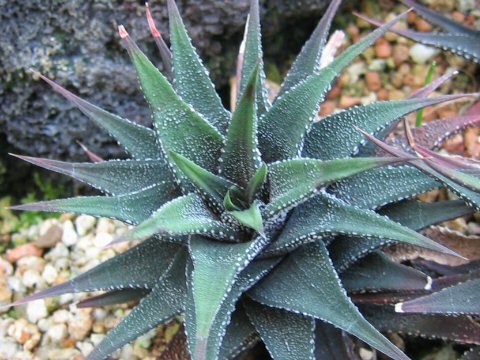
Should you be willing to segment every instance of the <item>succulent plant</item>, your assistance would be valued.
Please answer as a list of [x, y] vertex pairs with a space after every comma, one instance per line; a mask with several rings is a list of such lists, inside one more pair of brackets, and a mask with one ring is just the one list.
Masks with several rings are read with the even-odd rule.
[[[346, 334], [351, 334], [394, 359], [409, 359], [379, 331], [417, 332], [426, 336], [446, 338], [470, 344], [480, 344], [480, 326], [468, 316], [479, 312], [478, 264], [453, 269], [424, 263], [424, 272], [391, 260], [382, 249], [393, 243], [403, 243], [454, 256], [461, 256], [418, 232], [424, 227], [479, 210], [480, 202], [477, 161], [439, 155], [430, 150], [451, 134], [480, 121], [478, 113], [427, 124], [384, 142], [404, 115], [430, 105], [459, 98], [465, 94], [426, 97], [452, 74], [445, 75], [404, 100], [379, 102], [349, 109], [315, 121], [319, 106], [336, 78], [346, 66], [394, 25], [398, 17], [355, 43], [322, 68], [320, 64], [330, 25], [341, 0], [333, 0], [284, 80], [277, 98], [270, 104], [265, 92], [258, 1], [252, 0], [238, 63], [238, 97], [233, 114], [225, 109], [191, 43], [174, 1], [169, 0], [171, 54], [148, 13], [150, 27], [163, 56], [165, 76], [148, 60], [122, 26], [118, 31], [135, 67], [142, 90], [153, 114], [153, 129], [143, 127], [88, 103], [40, 74], [42, 78], [118, 141], [130, 155], [132, 159], [104, 161], [88, 151], [93, 163], [72, 163], [22, 156], [23, 160], [80, 180], [100, 190], [105, 195], [68, 198], [19, 206], [15, 209], [82, 213], [113, 218], [135, 226], [117, 241], [144, 240], [127, 251], [66, 282], [16, 301], [13, 305], [66, 293], [106, 291], [78, 305], [94, 306], [140, 300], [134, 308], [100, 343], [86, 359], [101, 359], [161, 323], [183, 314], [190, 355], [194, 359], [231, 359], [261, 340], [274, 359], [318, 359], [351, 358], [353, 353]], [[458, 195], [460, 199], [428, 204], [408, 198], [444, 186]], [[433, 274], [455, 274], [434, 280]], [[375, 144], [390, 155], [382, 156]]]

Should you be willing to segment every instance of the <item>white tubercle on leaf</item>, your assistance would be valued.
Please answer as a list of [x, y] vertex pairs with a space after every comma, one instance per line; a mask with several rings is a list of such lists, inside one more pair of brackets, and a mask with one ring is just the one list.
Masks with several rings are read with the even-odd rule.
[[404, 312], [402, 308], [403, 304], [403, 302], [401, 302], [396, 304], [395, 305], [395, 312], [398, 313], [402, 313]]

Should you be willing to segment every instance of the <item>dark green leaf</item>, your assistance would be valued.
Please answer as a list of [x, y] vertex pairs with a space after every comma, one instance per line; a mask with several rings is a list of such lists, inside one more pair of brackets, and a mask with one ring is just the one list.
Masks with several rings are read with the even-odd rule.
[[258, 336], [255, 329], [246, 315], [243, 307], [239, 306], [232, 315], [231, 321], [227, 327], [218, 356], [219, 359], [232, 360], [236, 358], [239, 354], [253, 346], [258, 340]]
[[320, 71], [320, 60], [325, 46], [326, 40], [329, 34], [329, 29], [333, 18], [342, 0], [332, 0], [311, 36], [309, 40], [305, 43], [302, 49], [285, 78], [283, 82], [278, 96], [280, 96], [287, 92], [309, 76]]
[[427, 315], [421, 314], [399, 314], [394, 312], [393, 306], [385, 305], [362, 305], [360, 308], [365, 317], [377, 328], [383, 332], [396, 332], [401, 334], [418, 336], [430, 338], [446, 339], [468, 344], [480, 344], [480, 325], [468, 316], [459, 316], [455, 317], [436, 314]]
[[156, 239], [152, 238], [102, 263], [82, 274], [68, 281], [45, 290], [35, 293], [15, 302], [11, 306], [23, 304], [31, 301], [60, 295], [68, 293], [85, 292], [104, 290], [137, 289], [153, 289], [158, 280], [172, 265], [176, 254], [179, 250], [181, 246], [175, 244], [158, 242]]
[[228, 213], [243, 225], [256, 231], [262, 236], [265, 236], [264, 233], [263, 221], [258, 202], [254, 202], [248, 209], [244, 210], [239, 210], [229, 211]]
[[133, 301], [139, 300], [147, 295], [151, 291], [144, 289], [130, 289], [126, 289], [116, 290], [112, 291], [99, 295], [88, 298], [77, 303], [76, 308], [101, 307], [112, 305], [121, 304]]
[[260, 154], [257, 147], [257, 119], [255, 97], [255, 88], [258, 81], [259, 68], [258, 64], [254, 69], [246, 86], [245, 90], [238, 103], [228, 129], [226, 142], [223, 153], [221, 158], [220, 173], [237, 184], [242, 188], [246, 188], [249, 181], [254, 175], [261, 162]]
[[325, 247], [320, 241], [302, 247], [291, 254], [262, 281], [250, 291], [251, 297], [256, 301], [269, 306], [277, 307], [309, 316], [326, 321], [356, 336], [394, 359], [409, 359], [405, 355], [366, 321], [347, 296], [332, 265]]
[[365, 172], [339, 181], [330, 186], [329, 191], [339, 198], [348, 203], [363, 208], [368, 208], [372, 209], [416, 195], [441, 187], [441, 184], [422, 172], [408, 165], [395, 167], [386, 167], [370, 170]]
[[346, 333], [328, 323], [318, 320], [317, 320], [315, 328], [315, 359], [320, 360], [324, 359], [335, 360], [361, 360], [355, 351], [353, 341]]
[[224, 135], [230, 119], [230, 113], [225, 110], [205, 67], [199, 57], [195, 49], [192, 45], [174, 0], [168, 0], [168, 7], [170, 26], [170, 38], [173, 57], [174, 86], [176, 91], [181, 98], [192, 106], [195, 110], [201, 114]]
[[474, 211], [471, 207], [466, 206], [462, 200], [442, 201], [431, 203], [427, 203], [415, 200], [406, 200], [401, 202], [388, 205], [380, 209], [379, 213], [386, 216], [394, 221], [398, 222], [405, 226], [417, 231], [434, 224], [453, 219], [470, 214]]
[[40, 74], [36, 73], [56, 91], [72, 102], [81, 111], [98, 125], [107, 131], [128, 152], [135, 158], [140, 160], [155, 159], [159, 159], [164, 158], [159, 145], [158, 145], [154, 131], [150, 129], [137, 124], [114, 114], [108, 112], [80, 98], [54, 82]]
[[407, 290], [430, 290], [432, 283], [432, 279], [428, 276], [419, 271], [407, 266], [400, 264], [394, 262], [381, 252], [378, 251], [367, 256], [346, 271], [341, 274], [341, 280], [347, 291], [358, 292], [369, 290], [377, 291], [382, 290], [390, 290], [394, 291]]
[[230, 188], [231, 188], [235, 185], [229, 181], [206, 170], [192, 161], [179, 154], [173, 152], [169, 154], [177, 166], [182, 172], [191, 182], [202, 196], [218, 208], [222, 208], [225, 197]]
[[157, 280], [150, 294], [143, 298], [137, 306], [114, 328], [110, 331], [86, 358], [86, 360], [102, 360], [116, 350], [160, 324], [169, 320], [181, 312], [184, 308], [186, 290], [185, 265], [188, 254], [185, 249], [179, 249], [172, 260], [173, 264], [162, 277]]
[[122, 236], [113, 243], [147, 238], [156, 234], [168, 236], [197, 235], [203, 235], [229, 241], [240, 241], [241, 239], [239, 231], [220, 221], [209, 209], [201, 198], [195, 194], [189, 194], [175, 199], [165, 204], [160, 208], [149, 218]]
[[404, 226], [390, 220], [371, 211], [352, 206], [324, 193], [313, 198], [296, 208], [278, 239], [263, 252], [272, 254], [281, 253], [305, 243], [310, 242], [329, 234], [340, 234], [371, 238], [389, 239], [403, 242], [454, 255], [455, 253], [449, 249]]
[[257, 330], [271, 356], [275, 360], [291, 359], [314, 360], [314, 341], [315, 319], [281, 309], [269, 307], [252, 301], [249, 301], [244, 303], [246, 311], [249, 318]]
[[[187, 332], [191, 334], [190, 329], [194, 328], [194, 339], [191, 339], [190, 348], [192, 353], [192, 357], [196, 360], [214, 359], [219, 349], [224, 332], [213, 325], [224, 304], [231, 308], [229, 312], [234, 311], [231, 302], [226, 302], [240, 273], [266, 245], [267, 239], [259, 237], [251, 241], [237, 244], [231, 244], [195, 237], [190, 242], [190, 251], [194, 269], [192, 275], [192, 296], [194, 303], [195, 318], [191, 319], [191, 313], [187, 319], [194, 326], [187, 326]], [[223, 330], [229, 321], [224, 320]]]
[[474, 279], [442, 290], [433, 294], [418, 298], [402, 303], [397, 303], [395, 307], [395, 311], [401, 313], [405, 312], [410, 313], [436, 313], [448, 315], [471, 314], [476, 315], [480, 314], [480, 279]]
[[304, 137], [319, 109], [319, 105], [330, 88], [333, 81], [347, 65], [398, 21], [399, 16], [387, 24], [366, 36], [336, 57], [334, 61], [327, 66], [318, 74], [312, 75], [276, 100], [269, 112], [259, 120], [259, 148], [264, 161], [268, 163], [281, 160], [297, 157], [301, 151]]
[[156, 184], [163, 182], [169, 182], [174, 187], [174, 181], [169, 168], [166, 162], [162, 160], [153, 160], [149, 161], [135, 160], [114, 160], [95, 163], [71, 163], [47, 159], [24, 156], [13, 155], [23, 160], [44, 168], [53, 171], [69, 176], [86, 183], [106, 193], [114, 195], [120, 195], [139, 191]]
[[291, 208], [306, 200], [306, 199], [331, 182], [339, 180], [376, 167], [387, 165], [392, 163], [393, 158], [356, 158], [352, 159], [342, 159], [327, 161], [308, 159], [297, 159], [274, 163], [269, 166], [270, 189], [270, 202], [266, 207], [264, 213], [270, 218], [281, 212]]
[[447, 95], [430, 98], [414, 98], [403, 100], [376, 102], [365, 106], [353, 107], [335, 114], [329, 116], [313, 124], [311, 130], [306, 136], [302, 156], [307, 157], [328, 160], [347, 157], [357, 152], [360, 145], [365, 142], [362, 134], [355, 130], [354, 126], [360, 127], [363, 130], [372, 134], [376, 134], [382, 129], [388, 126], [396, 120], [411, 112], [415, 111], [424, 107], [460, 98], [464, 95]]
[[177, 95], [168, 81], [141, 51], [128, 35], [122, 26], [120, 32], [130, 56], [135, 66], [144, 94], [152, 109], [155, 129], [163, 150], [167, 155], [171, 150], [180, 153], [209, 171], [216, 171], [218, 160], [223, 143], [223, 138], [221, 134], [188, 104]]
[[265, 76], [263, 68], [263, 59], [261, 39], [261, 33], [259, 7], [258, 0], [250, 0], [250, 10], [245, 29], [244, 38], [240, 47], [239, 56], [241, 69], [240, 80], [240, 87], [238, 93], [238, 97], [242, 96], [252, 73], [253, 73], [255, 67], [259, 65], [260, 73], [257, 82], [257, 87], [255, 92], [257, 107], [257, 111], [259, 115], [265, 114], [270, 105], [268, 102], [267, 96], [264, 92], [264, 86]]
[[137, 224], [143, 221], [152, 215], [152, 213], [165, 203], [175, 198], [179, 195], [177, 187], [170, 184], [161, 183], [140, 191], [118, 196], [90, 196], [78, 197], [45, 201], [11, 207], [15, 210], [24, 210], [54, 212], [71, 212], [101, 217], [107, 217], [133, 224]]
[[249, 180], [246, 191], [246, 195], [248, 203], [252, 203], [256, 195], [261, 189], [267, 178], [267, 174], [268, 170], [267, 166], [264, 162], [258, 169], [250, 180]]

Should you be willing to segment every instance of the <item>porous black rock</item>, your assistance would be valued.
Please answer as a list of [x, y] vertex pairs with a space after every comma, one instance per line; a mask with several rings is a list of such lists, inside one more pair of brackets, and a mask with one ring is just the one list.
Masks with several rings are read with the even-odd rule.
[[[30, 155], [72, 160], [86, 160], [85, 156], [77, 141], [81, 141], [94, 151], [105, 157], [123, 157], [121, 150], [104, 131], [100, 130], [73, 106], [59, 95], [50, 90], [46, 84], [32, 76], [27, 69], [35, 68], [71, 91], [100, 106], [137, 122], [148, 125], [150, 114], [138, 88], [135, 73], [124, 50], [119, 43], [117, 26], [122, 23], [150, 58], [161, 67], [161, 61], [149, 33], [145, 18], [145, 8], [142, 2], [130, 0], [117, 1], [109, 0], [86, 1], [64, 0], [0, 0], [0, 148]], [[215, 82], [226, 94], [229, 76], [233, 73], [237, 50], [241, 39], [249, 0], [177, 0], [178, 5], [193, 41], [205, 60]], [[262, 3], [264, 30], [267, 38], [282, 39], [282, 29], [291, 37], [291, 30], [286, 27], [297, 17], [306, 17], [316, 21], [327, 0], [269, 0]], [[150, 3], [158, 28], [168, 36], [168, 25], [165, 1], [157, 2]], [[290, 55], [282, 42], [277, 42], [266, 56], [284, 59]], [[309, 22], [305, 30], [298, 26], [294, 31], [307, 34], [311, 29]], [[299, 43], [306, 40], [299, 35]]]

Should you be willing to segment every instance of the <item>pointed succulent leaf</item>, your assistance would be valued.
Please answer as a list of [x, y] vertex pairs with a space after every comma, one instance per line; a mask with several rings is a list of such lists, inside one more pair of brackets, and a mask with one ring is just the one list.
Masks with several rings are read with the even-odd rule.
[[178, 251], [181, 246], [169, 243], [161, 243], [152, 238], [130, 249], [125, 252], [102, 263], [82, 274], [68, 281], [44, 290], [40, 291], [17, 301], [9, 306], [16, 306], [32, 301], [60, 295], [68, 293], [89, 292], [103, 290], [140, 289], [153, 289], [157, 281], [172, 265], [174, 256]]
[[324, 161], [312, 159], [297, 159], [274, 163], [269, 166], [270, 190], [270, 202], [266, 207], [264, 213], [270, 218], [281, 212], [291, 208], [297, 205], [316, 193], [321, 188], [327, 185], [331, 182], [339, 180], [373, 168], [390, 164], [395, 162], [393, 158], [356, 158], [354, 159], [341, 159], [328, 161]]
[[480, 358], [480, 346], [476, 346], [472, 348], [464, 353], [460, 359], [461, 360], [475, 360], [479, 358]]
[[267, 178], [268, 168], [266, 164], [262, 163], [253, 176], [249, 181], [247, 185], [246, 192], [247, 203], [252, 203], [256, 195], [261, 189]]
[[207, 358], [215, 359], [216, 358], [223, 359], [223, 357], [218, 357], [219, 352], [221, 352], [220, 344], [225, 344], [225, 337], [228, 336], [228, 326], [232, 318], [241, 306], [236, 305], [242, 294], [267, 274], [279, 261], [279, 259], [266, 259], [264, 260], [257, 260], [253, 261], [240, 273], [231, 290], [225, 298], [217, 314], [213, 323], [207, 348]]
[[91, 162], [95, 163], [104, 161], [105, 160], [98, 155], [93, 152], [86, 146], [82, 143], [78, 141], [77, 142], [85, 153]]
[[263, 68], [263, 59], [261, 39], [260, 13], [258, 0], [250, 0], [250, 9], [245, 29], [244, 38], [240, 47], [239, 56], [242, 59], [240, 77], [240, 85], [238, 93], [238, 97], [242, 96], [250, 78], [256, 66], [259, 66], [259, 77], [257, 78], [257, 82], [255, 94], [257, 106], [257, 111], [259, 115], [265, 114], [270, 106], [268, 100], [264, 86], [265, 76]]
[[146, 98], [153, 112], [153, 120], [157, 136], [164, 152], [176, 151], [190, 158], [196, 163], [210, 171], [215, 171], [223, 142], [223, 138], [221, 134], [188, 104], [183, 101], [176, 93], [168, 81], [141, 51], [122, 26], [119, 31], [136, 69], [139, 80]]
[[231, 321], [227, 327], [218, 356], [219, 359], [233, 360], [244, 351], [250, 349], [258, 340], [258, 336], [255, 329], [245, 313], [243, 307], [239, 306], [232, 315]]
[[231, 194], [231, 190], [229, 189], [226, 194], [224, 198], [224, 203], [223, 201], [224, 208], [228, 211], [237, 211], [242, 209], [240, 208], [233, 202]]
[[362, 305], [360, 308], [365, 317], [377, 328], [383, 332], [394, 332], [407, 335], [419, 336], [428, 338], [445, 339], [467, 344], [480, 344], [480, 325], [469, 316], [447, 316], [439, 314], [401, 314], [395, 313], [393, 306], [387, 305]]
[[88, 298], [77, 303], [76, 306], [77, 308], [100, 307], [125, 303], [139, 300], [146, 296], [150, 291], [145, 289], [129, 289], [125, 289], [110, 291], [106, 293]]
[[362, 258], [389, 244], [394, 243], [391, 240], [378, 238], [367, 238], [348, 236], [339, 236], [328, 247], [331, 258], [335, 268], [340, 273], [344, 271]]
[[177, 236], [197, 234], [220, 239], [232, 241], [239, 241], [241, 238], [239, 232], [230, 226], [221, 222], [208, 208], [202, 199], [197, 194], [189, 194], [175, 199], [165, 204], [161, 207], [149, 218], [113, 242], [115, 243], [147, 238], [154, 235]]
[[480, 314], [480, 279], [475, 279], [446, 288], [438, 292], [401, 303], [395, 304], [395, 311], [399, 313], [407, 312], [408, 313], [427, 313], [425, 314], [436, 313], [450, 315], [469, 314], [476, 315]]
[[[96, 163], [72, 163], [33, 157], [16, 155], [12, 155], [43, 168], [69, 176], [85, 183], [106, 193], [114, 195], [120, 195], [141, 190], [158, 183], [165, 182], [170, 182], [172, 187], [176, 185], [166, 162], [162, 160], [113, 160]], [[128, 182], [124, 180], [128, 178]]]
[[[446, 33], [420, 32], [393, 28], [390, 31], [426, 45], [437, 47], [451, 52], [455, 54], [479, 63], [480, 59], [480, 44], [478, 41], [478, 35], [480, 32], [471, 30], [467, 31]], [[382, 23], [373, 19], [361, 15], [357, 15], [366, 21], [378, 26], [382, 26]], [[452, 20], [450, 24], [455, 24]]]
[[317, 320], [315, 328], [315, 359], [347, 360], [359, 360], [360, 358], [356, 354], [352, 340], [345, 332], [328, 323], [318, 320]]
[[169, 48], [165, 42], [161, 34], [156, 27], [152, 14], [149, 7], [148, 3], [149, 2], [145, 3], [147, 21], [152, 35], [159, 51], [163, 63], [164, 69], [165, 74], [166, 72], [166, 77], [170, 79], [172, 78], [172, 56], [171, 52]]
[[128, 152], [135, 158], [140, 160], [155, 159], [160, 159], [164, 157], [158, 144], [153, 130], [132, 122], [117, 115], [108, 112], [84, 100], [42, 75], [38, 73], [36, 74], [45, 81], [57, 92], [72, 102], [81, 111], [98, 125], [104, 129]]
[[225, 133], [227, 127], [230, 120], [230, 116], [229, 112], [225, 110], [205, 67], [199, 57], [188, 35], [174, 0], [168, 0], [168, 6], [170, 29], [170, 37], [173, 59], [174, 86], [177, 93], [198, 112], [203, 115], [206, 119], [222, 133]]
[[330, 88], [333, 81], [347, 65], [398, 21], [399, 16], [387, 24], [366, 36], [361, 40], [348, 48], [318, 74], [312, 75], [276, 100], [269, 112], [259, 120], [259, 148], [264, 161], [268, 163], [281, 160], [297, 157], [301, 151], [305, 133], [308, 131], [323, 99]]
[[372, 211], [361, 209], [347, 204], [324, 193], [313, 198], [296, 208], [287, 223], [283, 231], [275, 242], [266, 249], [265, 253], [271, 252], [273, 254], [285, 252], [304, 243], [313, 241], [328, 234], [340, 234], [371, 238], [388, 239], [403, 242], [437, 251], [454, 255], [455, 253], [449, 249], [408, 228], [379, 215]]
[[195, 187], [201, 195], [218, 207], [223, 206], [225, 196], [229, 190], [235, 185], [227, 180], [210, 172], [183, 156], [175, 152], [171, 152], [170, 155], [174, 162], [180, 170], [190, 181]]
[[322, 55], [329, 32], [332, 20], [342, 0], [332, 0], [329, 5], [314, 31], [311, 35], [309, 40], [305, 43], [302, 49], [285, 78], [283, 82], [278, 96], [280, 96], [287, 92], [311, 75], [319, 72], [320, 68], [320, 59]]
[[258, 78], [259, 69], [258, 64], [253, 71], [247, 84], [244, 92], [237, 105], [228, 128], [226, 142], [221, 159], [220, 170], [221, 174], [237, 184], [242, 188], [246, 188], [249, 181], [254, 175], [261, 162], [260, 154], [257, 147], [257, 119], [255, 97], [255, 89]]
[[178, 314], [184, 309], [185, 296], [186, 292], [185, 283], [185, 265], [188, 254], [186, 250], [182, 248], [175, 254], [172, 265], [163, 276], [156, 281], [155, 285], [150, 294], [143, 298], [137, 306], [114, 328], [110, 331], [86, 358], [86, 360], [102, 360], [116, 350], [150, 330], [159, 325], [171, 319]]
[[265, 246], [267, 241], [264, 237], [258, 237], [252, 241], [236, 244], [231, 244], [214, 241], [199, 237], [194, 237], [190, 242], [190, 253], [193, 261], [192, 286], [192, 295], [194, 303], [195, 318], [193, 321], [195, 325], [194, 336], [194, 346], [191, 350], [193, 359], [198, 360], [210, 359], [209, 353], [211, 348], [210, 342], [218, 343], [218, 347], [214, 345], [213, 352], [218, 351], [221, 341], [216, 341], [218, 337], [213, 326], [216, 317], [226, 300], [239, 274]]
[[137, 224], [147, 219], [156, 210], [165, 203], [173, 199], [179, 195], [178, 189], [170, 184], [161, 183], [140, 191], [118, 196], [87, 196], [45, 201], [15, 206], [11, 209], [18, 210], [43, 211], [50, 212], [71, 212], [81, 214], [86, 214], [99, 217], [107, 217], [119, 220], [131, 224]]
[[239, 222], [243, 225], [256, 231], [261, 235], [264, 236], [263, 220], [258, 202], [254, 202], [248, 209], [244, 210], [239, 210], [229, 211], [228, 213]]
[[314, 360], [314, 340], [315, 320], [309, 317], [291, 312], [282, 309], [269, 307], [250, 300], [244, 304], [249, 318], [257, 330], [271, 356], [274, 360], [291, 359], [297, 359]]
[[411, 7], [419, 14], [430, 22], [441, 27], [445, 30], [452, 33], [461, 34], [465, 35], [469, 34], [473, 36], [480, 34], [478, 31], [463, 25], [435, 12], [428, 8], [411, 0], [402, 0], [407, 6]]
[[[436, 164], [432, 165], [433, 161], [429, 159], [424, 159], [424, 161], [415, 161], [411, 164], [419, 169], [435, 178], [466, 201], [470, 205], [480, 210], [480, 193], [470, 189], [468, 187], [462, 186], [466, 176], [461, 180], [458, 179], [459, 174], [451, 174], [452, 178], [448, 176], [448, 169], [441, 170], [441, 167]], [[404, 156], [409, 155], [405, 151], [387, 144], [370, 135], [362, 130], [358, 130], [374, 144], [380, 147], [381, 149], [394, 156]], [[470, 179], [470, 181], [476, 182], [475, 181]], [[458, 176], [456, 178], [452, 176]]]
[[362, 292], [366, 290], [374, 291], [387, 290], [397, 291], [404, 290], [430, 290], [432, 283], [432, 279], [423, 273], [413, 268], [394, 262], [381, 252], [376, 252], [367, 256], [346, 271], [341, 274], [341, 280], [347, 291], [352, 292]]
[[396, 360], [401, 359], [408, 359], [408, 357], [392, 344], [369, 323], [363, 317], [347, 296], [333, 267], [323, 243], [319, 242], [307, 245], [297, 250], [288, 257], [279, 265], [262, 281], [250, 291], [250, 296], [256, 301], [269, 306], [276, 307], [326, 321], [338, 327], [359, 338], [375, 348]]
[[350, 204], [363, 208], [368, 208], [372, 209], [416, 195], [441, 187], [441, 184], [429, 176], [414, 168], [409, 165], [404, 165], [396, 167], [385, 167], [369, 170], [364, 172], [336, 182], [329, 187], [329, 191], [337, 197]]
[[401, 202], [388, 205], [380, 209], [379, 213], [386, 216], [392, 220], [417, 231], [434, 224], [453, 219], [470, 214], [475, 210], [465, 204], [462, 200], [442, 201], [432, 203], [428, 203], [415, 200], [406, 200]]
[[306, 136], [302, 156], [327, 160], [350, 156], [356, 153], [363, 142], [365, 142], [363, 136], [355, 130], [354, 126], [357, 126], [370, 133], [375, 134], [387, 127], [396, 120], [408, 114], [424, 107], [463, 97], [461, 94], [455, 95], [438, 96], [433, 98], [417, 98], [401, 100], [378, 102], [363, 106], [353, 107], [327, 117], [318, 122], [314, 123], [311, 130]]

